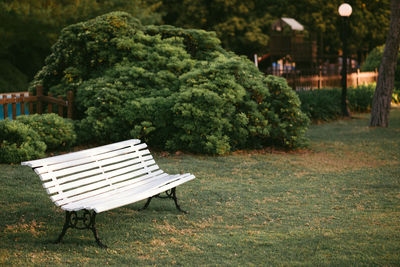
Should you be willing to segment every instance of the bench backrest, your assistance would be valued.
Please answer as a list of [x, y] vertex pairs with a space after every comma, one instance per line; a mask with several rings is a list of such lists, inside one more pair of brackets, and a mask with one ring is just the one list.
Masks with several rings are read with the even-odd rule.
[[155, 175], [163, 173], [156, 164], [145, 143], [140, 143], [140, 140], [133, 139], [125, 141], [72, 153], [31, 161], [20, 163], [33, 168], [43, 182], [44, 187], [50, 195], [51, 200], [57, 205], [60, 206], [80, 200], [109, 192], [113, 190], [120, 190], [125, 187], [146, 179]]

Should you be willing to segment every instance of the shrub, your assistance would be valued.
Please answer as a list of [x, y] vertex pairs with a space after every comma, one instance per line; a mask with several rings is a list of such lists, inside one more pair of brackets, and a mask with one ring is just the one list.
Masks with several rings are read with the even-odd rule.
[[337, 119], [341, 114], [341, 89], [322, 89], [320, 90], [300, 91], [298, 93], [301, 103], [301, 109], [311, 120], [316, 121], [327, 121]]
[[[265, 77], [249, 60], [224, 50], [213, 32], [181, 29], [170, 26], [143, 26], [135, 19], [126, 13], [115, 12], [65, 28], [46, 61], [46, 65], [36, 76], [32, 85], [43, 84], [45, 89], [57, 95], [65, 94], [67, 90], [74, 90], [76, 97], [75, 106], [78, 122], [76, 126], [80, 141], [106, 143], [131, 138], [141, 138], [151, 146], [174, 151], [183, 150], [200, 153], [221, 154], [237, 149], [270, 145], [276, 145], [288, 148], [296, 148], [301, 144], [308, 121], [300, 109], [298, 99], [283, 80]], [[270, 95], [270, 87], [274, 94]]]
[[17, 117], [17, 121], [26, 125], [32, 128], [39, 136], [40, 140], [44, 142], [49, 150], [58, 150], [67, 148], [71, 146], [75, 143], [76, 139], [76, 134], [74, 130], [74, 126], [72, 121], [61, 117], [56, 114], [44, 114], [42, 115], [36, 114], [32, 115], [23, 115]]
[[268, 76], [265, 80], [271, 94], [266, 98], [266, 102], [270, 103], [270, 110], [267, 117], [271, 122], [271, 139], [272, 143], [285, 147], [290, 148], [302, 147], [306, 145], [307, 141], [304, 136], [308, 127], [305, 126], [309, 124], [309, 120], [305, 113], [302, 112], [300, 99], [294, 90], [289, 87], [285, 79], [273, 76]]
[[[305, 91], [299, 91], [298, 95], [301, 101], [301, 109], [312, 121], [327, 121], [336, 119], [342, 115], [341, 106], [341, 89], [325, 89]], [[356, 88], [348, 88], [347, 93], [348, 106], [352, 112], [366, 112], [370, 110], [375, 89], [375, 84], [371, 84], [369, 85], [363, 85]]]
[[22, 161], [31, 160], [43, 157], [46, 149], [46, 144], [40, 140], [39, 136], [33, 129], [26, 125], [16, 120], [12, 121], [7, 119], [0, 122], [0, 135], [2, 138], [0, 145], [0, 163], [18, 163]]
[[376, 84], [371, 84], [369, 85], [363, 85], [356, 88], [350, 88], [348, 91], [348, 97], [349, 107], [351, 111], [360, 112], [366, 112], [370, 110], [371, 108], [373, 98], [376, 86]]

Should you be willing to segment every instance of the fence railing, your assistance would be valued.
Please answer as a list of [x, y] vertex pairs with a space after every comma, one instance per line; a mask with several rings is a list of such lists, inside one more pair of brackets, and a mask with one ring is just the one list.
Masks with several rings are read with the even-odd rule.
[[[72, 104], [73, 102], [74, 96], [72, 91], [68, 91], [67, 96], [67, 100], [64, 100], [62, 96], [54, 97], [52, 94], [44, 95], [42, 86], [36, 86], [36, 97], [31, 93], [26, 92], [2, 94], [2, 98], [0, 98], [0, 106], [2, 105], [3, 116], [0, 119], [9, 117], [9, 106], [11, 106], [11, 114], [12, 119], [16, 119], [17, 115], [32, 114], [36, 113], [41, 114], [44, 112], [51, 113], [56, 113], [60, 116], [65, 117], [72, 118], [73, 112]], [[20, 108], [17, 111], [17, 105]], [[64, 113], [66, 108], [66, 114]]]
[[[341, 75], [325, 75], [321, 74], [315, 75], [299, 75], [293, 72], [294, 73], [283, 73], [282, 76], [286, 78], [288, 83], [293, 89], [298, 90], [307, 90], [325, 88], [341, 88]], [[356, 87], [360, 85], [373, 83], [377, 81], [378, 73], [377, 71], [373, 72], [362, 72], [358, 71], [353, 73], [348, 73], [347, 78], [347, 83], [348, 87]]]

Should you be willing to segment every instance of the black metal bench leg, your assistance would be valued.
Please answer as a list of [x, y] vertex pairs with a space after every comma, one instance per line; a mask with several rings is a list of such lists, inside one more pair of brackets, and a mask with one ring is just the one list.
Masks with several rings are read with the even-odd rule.
[[99, 246], [103, 248], [107, 248], [107, 246], [102, 243], [98, 236], [98, 234], [97, 230], [95, 226], [95, 222], [96, 214], [97, 214], [94, 210], [93, 213], [91, 216], [90, 221], [91, 219], [90, 224], [90, 228], [92, 231], [95, 238], [96, 242]]
[[140, 211], [147, 209], [152, 199], [152, 197], [149, 197], [147, 200], [147, 201], [143, 207], [137, 210]]
[[138, 211], [141, 211], [147, 208], [148, 208], [149, 205], [152, 199], [153, 198], [155, 197], [164, 199], [168, 198], [173, 199], [177, 209], [181, 212], [182, 212], [186, 214], [189, 213], [181, 209], [176, 196], [176, 187], [175, 187], [171, 189], [166, 191], [166, 196], [161, 196], [160, 194], [154, 195], [156, 196], [150, 197], [148, 198], [146, 203], [145, 204], [142, 208], [138, 209]]
[[71, 212], [67, 211], [66, 212], [65, 222], [61, 233], [55, 242], [55, 243], [59, 243], [63, 240], [62, 239], [66, 233], [66, 232], [70, 226], [71, 216]]
[[95, 222], [96, 214], [97, 214], [94, 210], [92, 213], [88, 210], [84, 210], [83, 215], [79, 216], [77, 212], [75, 211], [66, 211], [66, 213], [65, 222], [61, 233], [56, 241], [56, 243], [60, 243], [62, 240], [68, 229], [69, 228], [73, 228], [81, 230], [88, 229], [92, 231], [95, 238], [96, 242], [99, 246], [103, 248], [107, 248], [107, 246], [102, 243], [99, 238], [97, 230], [95, 226]]
[[186, 215], [188, 212], [181, 209], [179, 204], [178, 203], [176, 195], [176, 187], [175, 187], [171, 189], [171, 196], [173, 199], [177, 209], [181, 212], [185, 213]]

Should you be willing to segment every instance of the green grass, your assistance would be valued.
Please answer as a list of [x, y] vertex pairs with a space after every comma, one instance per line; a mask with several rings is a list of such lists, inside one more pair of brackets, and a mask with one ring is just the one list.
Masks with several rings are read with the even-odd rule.
[[400, 265], [400, 109], [392, 110], [389, 128], [367, 128], [369, 115], [364, 113], [353, 119], [311, 126], [308, 135], [311, 141], [310, 149], [294, 153], [286, 153], [268, 150], [240, 152], [221, 157], [186, 155], [156, 156], [156, 160], [163, 169], [171, 173], [190, 172], [196, 175], [196, 179], [179, 187], [177, 191], [181, 206], [190, 212], [186, 215], [179, 213], [175, 208], [172, 201], [154, 199], [147, 210], [140, 212], [134, 211], [143, 205], [145, 201], [99, 214], [97, 219], [99, 233], [104, 243], [111, 247], [107, 250], [99, 249], [89, 231], [68, 230], [62, 244], [51, 243], [60, 233], [65, 214], [49, 200], [36, 175], [28, 167], [0, 165], [0, 265], [136, 265], [140, 266], [151, 265], [215, 266], [324, 265]]

